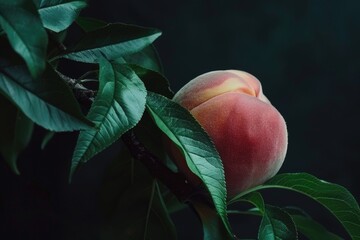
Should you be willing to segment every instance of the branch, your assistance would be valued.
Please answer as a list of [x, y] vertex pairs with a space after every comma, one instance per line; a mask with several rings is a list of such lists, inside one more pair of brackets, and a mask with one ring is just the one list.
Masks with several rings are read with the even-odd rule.
[[75, 97], [80, 103], [89, 104], [91, 104], [94, 100], [95, 94], [96, 96], [96, 91], [89, 89], [85, 87], [75, 79], [69, 77], [60, 72], [55, 69], [55, 70], [60, 77], [73, 89]]
[[136, 159], [144, 164], [153, 176], [159, 180], [182, 202], [190, 204], [194, 201], [200, 201], [209, 205], [213, 207], [213, 204], [207, 193], [202, 186], [194, 186], [193, 184], [189, 183], [184, 174], [179, 172], [174, 172], [167, 167], [140, 142], [132, 130], [131, 130], [122, 135], [122, 139], [125, 144], [128, 148], [132, 156]]

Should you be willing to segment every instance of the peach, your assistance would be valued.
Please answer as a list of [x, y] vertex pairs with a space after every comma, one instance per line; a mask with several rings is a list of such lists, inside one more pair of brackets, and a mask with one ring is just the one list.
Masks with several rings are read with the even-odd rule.
[[[286, 154], [288, 141], [286, 124], [282, 116], [264, 95], [259, 80], [249, 73], [236, 70], [227, 70], [225, 71], [214, 71], [198, 76], [187, 84], [174, 96], [173, 100], [189, 110], [190, 112], [210, 136], [222, 160], [224, 167], [228, 196], [230, 198], [247, 189], [263, 183], [278, 172], [284, 160]], [[184, 158], [173, 144], [170, 148], [170, 154], [180, 170], [184, 172], [189, 181], [199, 185], [200, 181], [188, 168]]]

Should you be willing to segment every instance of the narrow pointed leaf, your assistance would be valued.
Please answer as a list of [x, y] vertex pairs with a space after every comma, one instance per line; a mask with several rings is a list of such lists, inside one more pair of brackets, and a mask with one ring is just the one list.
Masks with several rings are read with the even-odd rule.
[[310, 240], [326, 239], [329, 240], [341, 240], [342, 238], [326, 230], [321, 224], [310, 218], [300, 215], [292, 215], [292, 217], [299, 232], [300, 232], [304, 235]]
[[[306, 213], [302, 209], [291, 207], [286, 207], [281, 209], [291, 215], [291, 217], [295, 224], [297, 231], [305, 236], [310, 240], [326, 239], [329, 240], [339, 240], [344, 239], [326, 229], [319, 223], [313, 219]], [[227, 212], [235, 214], [245, 214], [259, 216], [263, 216], [266, 211], [260, 211], [260, 207], [256, 207], [248, 210], [249, 211], [243, 211], [231, 210]], [[253, 196], [248, 198], [249, 194], [238, 200], [243, 202], [244, 197], [253, 200], [249, 201], [256, 206], [258, 201], [252, 201], [257, 197]], [[258, 194], [258, 192], [253, 192]]]
[[297, 207], [291, 206], [287, 206], [282, 208], [284, 210], [291, 215], [299, 232], [306, 236], [306, 237], [311, 240], [324, 239], [333, 240], [337, 240], [344, 239], [337, 235], [327, 230], [323, 225], [316, 221], [306, 212], [302, 209]]
[[[279, 208], [266, 205], [265, 204], [261, 194], [258, 192], [252, 192], [245, 195], [238, 200], [248, 202], [255, 206], [262, 218], [261, 224], [259, 228], [259, 232], [258, 236], [259, 240], [263, 240], [264, 239], [268, 240], [273, 239], [297, 239], [297, 233], [296, 228], [292, 219], [290, 215], [283, 211]], [[248, 212], [254, 213], [253, 209], [252, 211]]]
[[[339, 185], [327, 182], [319, 179], [307, 173], [289, 173], [285, 174], [281, 174], [274, 177], [264, 184], [249, 190], [248, 192], [269, 188], [278, 188], [290, 190], [303, 194], [309, 197], [323, 205], [326, 208], [338, 219], [345, 228], [351, 237], [356, 240], [360, 240], [360, 209], [358, 203], [349, 191], [345, 188]], [[235, 200], [242, 196], [240, 195], [231, 200]]]
[[70, 2], [61, 3], [57, 3], [42, 5], [39, 11], [40, 16], [44, 27], [51, 30], [55, 32], [59, 32], [64, 30], [70, 26], [75, 20], [79, 14], [81, 10], [88, 5], [83, 1], [72, 1]]
[[222, 220], [218, 213], [217, 213], [215, 209], [211, 208], [207, 205], [203, 203], [199, 202], [196, 202], [192, 204], [192, 205], [196, 211], [201, 220], [203, 227], [203, 235], [204, 235], [203, 239], [206, 240], [231, 240], [235, 237], [230, 234], [229, 233]]
[[163, 73], [163, 68], [160, 59], [156, 50], [153, 44], [152, 44], [140, 51], [130, 55], [124, 56], [124, 58], [127, 63], [134, 64], [138, 65], [142, 67], [159, 73]]
[[143, 49], [152, 43], [157, 38], [162, 34], [159, 31], [155, 29], [141, 27], [133, 25], [129, 25], [120, 23], [109, 24], [104, 27], [91, 31], [87, 32], [83, 38], [78, 44], [63, 55], [58, 57], [68, 58], [77, 61], [89, 63], [98, 63], [102, 57], [104, 57], [109, 60], [114, 60], [121, 57], [135, 53]]
[[155, 93], [148, 92], [146, 107], [157, 125], [182, 151], [186, 159], [188, 165], [192, 172], [198, 176], [203, 182], [209, 191], [214, 203], [216, 209], [227, 229], [230, 234], [231, 232], [226, 213], [226, 189], [224, 171], [220, 157], [209, 137], [199, 124], [188, 111], [176, 103], [167, 98]]
[[[150, 43], [150, 45], [141, 50], [130, 55], [125, 56], [120, 59], [119, 63], [126, 63], [138, 65], [142, 67], [159, 73], [163, 73], [163, 69], [160, 58], [158, 54], [154, 45]], [[106, 22], [96, 19], [89, 18], [83, 17], [79, 17], [76, 21], [79, 26], [86, 32], [93, 31], [100, 28], [104, 27], [108, 24]]]
[[33, 122], [28, 118], [9, 101], [0, 95], [0, 116], [1, 114], [0, 123], [0, 152], [3, 157], [6, 161], [14, 173], [20, 174], [17, 165], [17, 160], [18, 156], [26, 147], [29, 143], [32, 135], [33, 129]]
[[97, 129], [86, 130], [80, 133], [73, 157], [70, 178], [79, 164], [85, 162], [120, 138], [122, 134], [135, 126], [140, 120], [145, 109], [146, 96], [146, 92], [144, 84], [132, 70], [124, 65], [110, 64], [107, 60], [103, 59], [100, 63], [100, 76], [99, 78], [100, 84], [98, 93], [87, 117], [97, 125]]
[[55, 136], [55, 132], [49, 131], [48, 131], [43, 138], [41, 144], [41, 148], [43, 151], [51, 139]]
[[244, 196], [237, 200], [239, 201], [243, 201], [248, 202], [255, 206], [260, 212], [263, 216], [266, 210], [265, 208], [265, 204], [262, 195], [258, 192], [252, 192]]
[[104, 214], [106, 222], [106, 226], [103, 231], [101, 239], [172, 239], [176, 240], [176, 232], [175, 227], [164, 203], [160, 188], [158, 184], [141, 162], [133, 160], [127, 149], [121, 149], [117, 158], [113, 160], [105, 173], [103, 185], [100, 190], [101, 198], [101, 204]]
[[266, 187], [277, 187], [284, 188], [302, 193], [310, 197], [318, 202], [328, 209], [343, 225], [347, 231], [354, 240], [360, 239], [360, 209], [358, 203], [347, 189], [339, 185], [320, 180], [310, 174], [302, 173], [298, 174], [284, 174], [276, 176], [264, 185]]
[[83, 116], [79, 106], [71, 90], [67, 85], [49, 66], [41, 78], [37, 79], [32, 79], [25, 65], [14, 64], [7, 59], [0, 57], [0, 91], [6, 96], [29, 118], [34, 122], [47, 129], [54, 131], [70, 131], [90, 128], [93, 124]]
[[260, 226], [258, 236], [258, 240], [293, 240], [298, 239], [296, 227], [290, 215], [284, 211], [280, 208], [269, 205], [266, 205], [264, 214]]
[[88, 32], [93, 31], [100, 28], [105, 27], [108, 23], [104, 21], [97, 19], [87, 17], [83, 17], [81, 16], [76, 19], [76, 23], [80, 26], [83, 31]]
[[158, 72], [148, 69], [145, 68], [141, 66], [130, 64], [128, 64], [129, 67], [134, 70], [139, 77], [144, 83], [146, 87], [147, 90], [153, 92], [160, 94], [166, 97], [171, 98], [175, 95], [174, 94], [171, 90], [169, 85], [169, 81], [161, 74]]
[[31, 0], [5, 0], [0, 2], [0, 25], [6, 33], [12, 47], [25, 61], [32, 76], [35, 78], [39, 77], [45, 68], [45, 63], [46, 51], [48, 40], [46, 32], [42, 25], [42, 23], [36, 8]]

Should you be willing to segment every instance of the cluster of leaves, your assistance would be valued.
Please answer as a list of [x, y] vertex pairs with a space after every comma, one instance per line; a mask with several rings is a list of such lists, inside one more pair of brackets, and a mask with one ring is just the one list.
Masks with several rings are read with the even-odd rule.
[[[297, 239], [299, 232], [311, 239], [342, 239], [328, 231], [304, 212], [295, 209], [275, 207], [264, 203], [260, 190], [270, 188], [282, 188], [305, 194], [327, 208], [342, 224], [353, 239], [360, 239], [360, 209], [352, 195], [343, 187], [320, 180], [308, 174], [284, 174], [276, 176], [265, 184], [249, 190], [232, 199], [227, 199], [224, 173], [221, 159], [204, 130], [185, 109], [170, 100], [172, 93], [163, 72], [156, 50], [152, 44], [161, 34], [159, 30], [120, 23], [109, 24], [95, 19], [79, 17], [80, 10], [87, 6], [86, 1], [60, 0], [3, 0], [0, 4], [0, 109], [1, 113], [0, 126], [0, 153], [13, 171], [19, 174], [16, 162], [17, 156], [27, 145], [31, 139], [34, 123], [50, 131], [49, 137], [53, 132], [70, 131], [80, 131], [73, 155], [70, 173], [70, 179], [79, 166], [117, 141], [129, 130], [135, 131], [139, 137], [170, 169], [172, 165], [164, 156], [164, 151], [159, 144], [162, 133], [167, 135], [182, 151], [191, 170], [202, 180], [213, 205], [194, 201], [190, 202], [203, 222], [205, 239], [234, 239], [227, 214], [254, 214], [262, 217], [258, 239]], [[114, 207], [108, 213], [112, 220], [102, 234], [105, 239], [176, 239], [176, 232], [169, 214], [182, 206], [165, 186], [147, 173], [139, 163], [123, 148], [104, 185], [105, 205]], [[95, 98], [89, 97], [91, 104], [84, 117], [76, 91], [88, 91], [86, 78], [73, 79], [63, 74], [58, 67], [64, 61], [74, 61], [88, 64], [92, 70], [82, 76], [88, 76], [95, 73], [98, 85]], [[68, 47], [64, 47], [69, 28], [81, 28], [81, 38]], [[238, 201], [251, 203], [254, 207], [246, 211], [228, 210], [229, 205]]]

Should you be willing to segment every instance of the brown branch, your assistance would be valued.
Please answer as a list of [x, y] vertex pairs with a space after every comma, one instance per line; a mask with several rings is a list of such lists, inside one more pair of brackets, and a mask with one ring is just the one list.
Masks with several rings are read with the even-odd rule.
[[55, 70], [60, 77], [68, 84], [71, 89], [73, 89], [75, 97], [80, 103], [87, 104], [91, 104], [94, 100], [96, 93], [96, 91], [89, 89], [85, 87], [75, 79], [69, 77], [60, 72], [55, 69]]
[[167, 167], [140, 142], [132, 130], [130, 130], [124, 134], [123, 133], [122, 139], [125, 144], [128, 148], [133, 157], [137, 160], [143, 163], [153, 176], [159, 180], [182, 202], [190, 204], [194, 201], [200, 201], [209, 205], [214, 206], [209, 196], [202, 186], [194, 186], [193, 184], [189, 183], [184, 174], [179, 172], [174, 172]]

